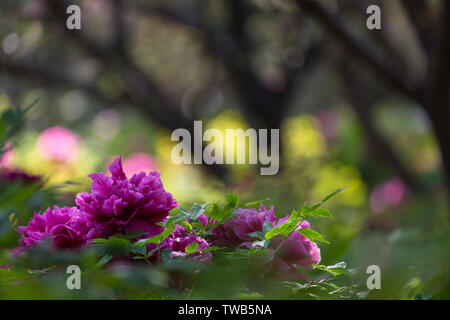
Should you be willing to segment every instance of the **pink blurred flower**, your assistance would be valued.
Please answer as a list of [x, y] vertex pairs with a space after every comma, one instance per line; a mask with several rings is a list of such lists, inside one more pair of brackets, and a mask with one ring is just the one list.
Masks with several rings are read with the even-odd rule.
[[396, 206], [400, 204], [404, 198], [407, 192], [407, 188], [400, 178], [396, 177], [388, 181], [375, 187], [370, 196], [370, 204], [371, 210], [375, 213], [380, 213], [386, 210], [391, 207]]
[[123, 161], [123, 169], [126, 175], [129, 176], [142, 172], [142, 171], [148, 173], [157, 169], [156, 162], [152, 157], [144, 153], [138, 152], [132, 154]]
[[[11, 159], [13, 155], [13, 149], [11, 149], [11, 143], [7, 141], [3, 148], [0, 149], [4, 152], [5, 150], [6, 152], [1, 156], [0, 161], [0, 168], [5, 168], [10, 167], [11, 163]], [[7, 150], [9, 151], [6, 151]]]
[[77, 135], [68, 129], [60, 126], [56, 126], [47, 129], [40, 134], [37, 141], [37, 149], [44, 159], [65, 162], [73, 162], [77, 160], [81, 138]]
[[339, 119], [337, 114], [331, 111], [322, 111], [318, 113], [317, 112], [316, 117], [319, 123], [321, 131], [326, 140], [330, 140], [334, 139], [337, 136], [338, 132], [338, 124]]

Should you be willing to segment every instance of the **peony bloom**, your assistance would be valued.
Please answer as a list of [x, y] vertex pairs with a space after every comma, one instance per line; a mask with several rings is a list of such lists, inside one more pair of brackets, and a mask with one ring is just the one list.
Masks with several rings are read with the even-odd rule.
[[[194, 233], [189, 233], [182, 227], [178, 226], [167, 238], [163, 240], [162, 249], [169, 248], [172, 252], [170, 255], [170, 257], [184, 256], [186, 253], [185, 248], [188, 246], [195, 242], [196, 242], [200, 245], [196, 249], [199, 250], [209, 248], [209, 243], [204, 239], [195, 235]], [[209, 262], [212, 257], [212, 253], [207, 251], [203, 252], [199, 252], [188, 255], [188, 258], [196, 261], [203, 262]]]
[[53, 210], [49, 208], [42, 214], [35, 213], [33, 217], [27, 226], [20, 226], [17, 230], [21, 237], [19, 242], [19, 246], [12, 251], [13, 254], [22, 254], [28, 249], [37, 245], [45, 239], [50, 239], [54, 248], [66, 248], [73, 249], [81, 247], [85, 242], [85, 230], [81, 228], [82, 217], [78, 209], [74, 207], [66, 207], [60, 208], [54, 205]]
[[[289, 215], [283, 218], [279, 219], [274, 215], [273, 206], [268, 210], [261, 204], [259, 211], [255, 209], [238, 209], [239, 216], [231, 219], [223, 225], [213, 228], [209, 239], [214, 245], [221, 246], [235, 247], [240, 246], [250, 248], [252, 247], [252, 242], [258, 239], [249, 235], [250, 233], [261, 231], [265, 222], [268, 221], [274, 226], [280, 225], [289, 219]], [[307, 269], [313, 269], [312, 264], [318, 264], [321, 259], [320, 250], [316, 244], [305, 237], [298, 232], [293, 232], [283, 243], [281, 239], [272, 239], [268, 249], [273, 252], [277, 249], [277, 255], [272, 263], [271, 271], [277, 274], [283, 274], [289, 276], [300, 276], [307, 279], [296, 267], [297, 266]], [[298, 226], [297, 230], [303, 228], [310, 228], [309, 222], [304, 221]], [[205, 225], [208, 222], [206, 217], [200, 217], [200, 221]]]
[[68, 129], [60, 126], [56, 126], [47, 129], [40, 134], [37, 141], [37, 148], [42, 157], [47, 160], [54, 160], [66, 163], [76, 161], [78, 155], [80, 140], [78, 136]]
[[129, 176], [139, 173], [143, 171], [148, 172], [154, 171], [156, 168], [156, 164], [154, 159], [150, 156], [144, 153], [138, 153], [134, 153], [128, 157], [123, 161], [123, 169], [126, 175]]
[[153, 171], [147, 175], [143, 172], [133, 175], [131, 179], [127, 178], [122, 167], [121, 159], [119, 156], [108, 168], [112, 175], [110, 178], [102, 173], [94, 173], [88, 176], [93, 180], [91, 187], [91, 193], [83, 192], [76, 195], [76, 203], [83, 212], [87, 227], [91, 229], [88, 234], [88, 238], [107, 237], [115, 233], [127, 233], [133, 231], [139, 231], [146, 232], [147, 237], [159, 234], [164, 229], [156, 223], [163, 221], [167, 218], [169, 211], [178, 205], [170, 193], [164, 190], [159, 173]]
[[265, 221], [268, 221], [272, 223], [276, 222], [277, 218], [274, 214], [274, 210], [273, 206], [268, 210], [261, 204], [259, 211], [253, 208], [247, 209], [238, 209], [237, 213], [241, 215], [231, 219], [226, 223], [220, 226], [218, 226], [212, 229], [211, 241], [214, 245], [234, 247], [239, 246], [242, 242], [255, 240], [253, 237], [249, 236], [249, 233], [261, 231]]

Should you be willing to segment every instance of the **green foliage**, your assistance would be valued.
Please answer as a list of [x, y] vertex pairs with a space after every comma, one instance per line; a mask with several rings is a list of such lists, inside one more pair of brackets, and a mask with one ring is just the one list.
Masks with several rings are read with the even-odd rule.
[[24, 117], [27, 112], [40, 101], [40, 97], [32, 102], [29, 106], [23, 109], [18, 108], [14, 108], [8, 109], [1, 114], [0, 119], [0, 159], [7, 150], [3, 149], [3, 148], [7, 142], [18, 134], [24, 122]]
[[337, 194], [346, 188], [340, 188], [335, 191], [327, 196], [320, 202], [312, 206], [304, 206], [298, 210], [294, 210], [287, 221], [275, 227], [271, 228], [265, 233], [264, 237], [269, 240], [277, 236], [287, 237], [296, 230], [306, 237], [313, 241], [318, 240], [327, 243], [329, 243], [324, 236], [317, 232], [311, 229], [298, 229], [300, 224], [308, 217], [332, 217], [328, 210], [320, 206]]

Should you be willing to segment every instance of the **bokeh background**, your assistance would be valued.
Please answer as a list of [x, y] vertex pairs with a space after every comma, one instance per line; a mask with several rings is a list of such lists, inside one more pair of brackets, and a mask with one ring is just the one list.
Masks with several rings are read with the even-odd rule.
[[[52, 203], [73, 205], [73, 194], [89, 189], [88, 173], [105, 170], [114, 157], [121, 154], [127, 174], [158, 170], [165, 187], [185, 207], [195, 203], [222, 201], [227, 192], [235, 192], [244, 201], [270, 198], [266, 203], [275, 206], [276, 215], [283, 216], [305, 203], [314, 203], [339, 187], [349, 187], [327, 205], [335, 217], [330, 221], [314, 220], [315, 228], [328, 236], [331, 245], [321, 245], [323, 265], [345, 260], [350, 266], [364, 269], [373, 264], [380, 265], [382, 272], [382, 289], [372, 292], [370, 297], [375, 299], [450, 298], [449, 267], [450, 240], [448, 236], [450, 167], [450, 48], [450, 5], [448, 1], [405, 0], [385, 1], [338, 0], [334, 1], [284, 0], [148, 1], [96, 0], [75, 1], [43, 0], [2, 0], [0, 4], [0, 113], [27, 107], [39, 99], [27, 112], [20, 133], [10, 137], [2, 133], [2, 175], [0, 205], [2, 216], [1, 246], [11, 248], [18, 238], [3, 225], [26, 223], [33, 211], [43, 210]], [[193, 120], [203, 120], [205, 128], [257, 128], [280, 129], [280, 172], [275, 176], [260, 176], [256, 165], [174, 165], [171, 160], [171, 132], [177, 128], [193, 129]], [[32, 182], [27, 180], [15, 189], [6, 175], [15, 169], [40, 178], [40, 191], [25, 188]], [[70, 4], [80, 4], [82, 14], [82, 30], [67, 30], [65, 8]], [[382, 30], [368, 30], [366, 9], [371, 3], [381, 6]], [[5, 133], [12, 120], [5, 116], [0, 127]]]

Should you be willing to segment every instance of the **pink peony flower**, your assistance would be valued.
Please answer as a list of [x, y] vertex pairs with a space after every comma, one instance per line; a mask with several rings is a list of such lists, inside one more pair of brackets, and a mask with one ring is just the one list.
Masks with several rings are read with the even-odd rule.
[[13, 156], [14, 151], [11, 148], [11, 144], [10, 142], [6, 142], [6, 143], [1, 149], [2, 152], [4, 152], [0, 157], [0, 168], [7, 168], [11, 166], [11, 159]]
[[35, 213], [33, 217], [27, 226], [20, 226], [17, 230], [21, 237], [18, 247], [11, 251], [15, 255], [24, 253], [27, 250], [37, 245], [46, 239], [50, 239], [52, 244], [56, 248], [66, 248], [73, 249], [81, 247], [85, 242], [85, 234], [86, 230], [80, 229], [82, 218], [78, 209], [74, 207], [66, 207], [60, 208], [54, 205], [53, 210], [49, 208], [42, 214]]
[[156, 163], [152, 157], [144, 153], [134, 153], [126, 158], [123, 162], [123, 169], [126, 175], [129, 176], [139, 173], [143, 171], [147, 173], [156, 170]]
[[133, 231], [145, 231], [147, 237], [159, 234], [164, 229], [156, 223], [163, 221], [167, 218], [169, 211], [179, 205], [170, 194], [164, 190], [159, 173], [153, 171], [147, 175], [143, 172], [133, 175], [131, 179], [127, 178], [122, 168], [121, 160], [119, 156], [108, 168], [113, 176], [109, 177], [101, 173], [94, 173], [88, 176], [93, 180], [91, 187], [91, 193], [83, 192], [76, 195], [76, 203], [83, 212], [87, 226], [91, 229], [88, 234], [88, 238], [107, 237], [117, 232], [126, 233]]
[[65, 162], [75, 162], [78, 156], [80, 140], [78, 136], [68, 129], [60, 126], [56, 126], [47, 129], [40, 134], [37, 141], [37, 149], [44, 159]]
[[[289, 265], [298, 265], [306, 269], [312, 269], [312, 264], [318, 264], [321, 259], [320, 250], [316, 244], [305, 237], [298, 232], [293, 232], [289, 237], [284, 243], [281, 248], [279, 258]], [[279, 240], [273, 242], [275, 248], [280, 243]]]
[[[188, 233], [183, 227], [178, 226], [167, 238], [163, 240], [162, 248], [169, 248], [172, 252], [170, 255], [171, 257], [184, 256], [186, 253], [185, 249], [190, 245], [196, 241], [199, 245], [196, 250], [199, 250], [209, 248], [209, 243], [203, 238], [199, 237], [192, 233]], [[211, 260], [212, 256], [211, 252], [206, 251], [204, 252], [199, 252], [188, 255], [188, 258], [196, 261], [203, 262], [207, 262]]]

